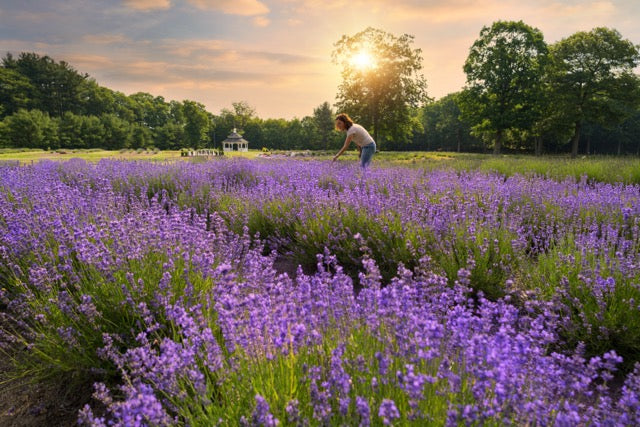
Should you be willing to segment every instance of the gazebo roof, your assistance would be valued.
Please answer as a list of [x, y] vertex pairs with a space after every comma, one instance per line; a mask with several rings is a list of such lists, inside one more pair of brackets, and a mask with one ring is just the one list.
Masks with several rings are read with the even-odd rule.
[[247, 143], [249, 142], [244, 139], [243, 139], [241, 135], [238, 134], [235, 128], [234, 128], [232, 132], [229, 135], [223, 142], [230, 143], [240, 143], [245, 142], [243, 143]]

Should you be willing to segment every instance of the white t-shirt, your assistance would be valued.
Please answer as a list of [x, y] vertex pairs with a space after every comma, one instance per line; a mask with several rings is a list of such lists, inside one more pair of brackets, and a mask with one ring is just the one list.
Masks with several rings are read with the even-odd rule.
[[374, 140], [364, 127], [358, 124], [354, 123], [347, 131], [347, 136], [353, 135], [352, 141], [360, 147], [366, 146], [374, 142]]

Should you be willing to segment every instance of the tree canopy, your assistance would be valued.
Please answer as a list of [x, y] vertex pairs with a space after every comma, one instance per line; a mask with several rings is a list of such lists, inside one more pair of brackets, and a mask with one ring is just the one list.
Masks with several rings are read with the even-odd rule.
[[633, 70], [640, 62], [640, 53], [635, 45], [621, 36], [616, 30], [600, 27], [587, 32], [582, 31], [563, 39], [551, 46], [551, 66], [549, 72], [555, 106], [564, 112], [567, 123], [574, 125], [571, 149], [572, 157], [578, 154], [578, 145], [582, 129], [587, 122], [609, 127], [615, 127], [634, 114], [640, 104], [640, 80]]
[[540, 96], [541, 86], [541, 75], [547, 59], [547, 46], [540, 30], [531, 27], [520, 21], [498, 21], [489, 27], [483, 27], [478, 38], [471, 47], [469, 54], [463, 68], [467, 76], [467, 87], [460, 100], [460, 106], [476, 132], [490, 134], [493, 138], [494, 153], [500, 153], [503, 137], [508, 130], [526, 129], [535, 119], [536, 110], [534, 106]]
[[375, 140], [380, 144], [380, 136], [386, 140], [401, 143], [409, 139], [416, 123], [412, 113], [427, 100], [426, 81], [420, 72], [422, 67], [421, 49], [412, 48], [414, 37], [405, 33], [399, 37], [375, 28], [370, 27], [352, 36], [344, 35], [337, 41], [332, 55], [334, 63], [342, 65], [342, 80], [338, 89], [336, 108], [341, 112], [346, 112], [363, 125], [372, 131]]

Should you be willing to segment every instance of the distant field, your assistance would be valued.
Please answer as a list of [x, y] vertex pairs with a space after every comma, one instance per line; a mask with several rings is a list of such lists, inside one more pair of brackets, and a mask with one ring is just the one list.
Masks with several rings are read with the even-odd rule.
[[[509, 154], [497, 156], [488, 154], [441, 152], [389, 152], [384, 151], [376, 153], [373, 163], [382, 166], [402, 166], [414, 168], [424, 168], [429, 170], [446, 169], [473, 171], [497, 172], [509, 177], [514, 174], [535, 175], [561, 180], [568, 178], [579, 179], [584, 177], [590, 181], [631, 184], [640, 184], [640, 158], [633, 156], [624, 157], [610, 156], [585, 156], [574, 159], [564, 156], [547, 156], [537, 157], [529, 155], [513, 155]], [[42, 151], [38, 150], [0, 149], [0, 161], [34, 162], [41, 160], [67, 160], [73, 158], [79, 158], [94, 162], [105, 158], [127, 160], [136, 160], [160, 162], [182, 160], [197, 162], [207, 161], [205, 157], [180, 157], [180, 151], [142, 151], [74, 150]], [[291, 157], [319, 160], [330, 160], [335, 153], [331, 151], [296, 151], [278, 151], [273, 153], [274, 157]], [[258, 149], [247, 152], [226, 153], [227, 157], [257, 158], [261, 153]], [[339, 161], [356, 161], [355, 150], [347, 151]]]
[[584, 156], [572, 159], [568, 156], [545, 156], [537, 157], [530, 155], [516, 155], [508, 154], [496, 156], [488, 154], [440, 152], [381, 152], [376, 159], [381, 163], [431, 169], [448, 169], [474, 171], [497, 172], [509, 177], [515, 174], [543, 176], [557, 180], [562, 180], [568, 178], [580, 179], [584, 177], [590, 181], [631, 184], [640, 184], [640, 158], [635, 156]]
[[170, 151], [148, 152], [144, 151], [139, 153], [135, 151], [84, 150], [61, 150], [55, 151], [33, 150], [20, 150], [4, 149], [0, 151], [0, 161], [12, 161], [29, 162], [43, 160], [68, 160], [74, 158], [81, 158], [90, 161], [98, 161], [104, 158], [135, 160], [152, 160], [157, 161], [172, 160], [180, 158], [180, 151]]
[[[180, 156], [180, 150], [152, 151], [143, 151], [139, 152], [135, 150], [120, 151], [100, 150], [93, 149], [85, 150], [61, 150], [55, 151], [12, 149], [0, 149], [0, 161], [12, 161], [29, 162], [43, 160], [68, 160], [74, 158], [80, 158], [89, 161], [97, 161], [107, 158], [111, 159], [132, 160], [169, 161], [183, 159], [189, 159]], [[245, 157], [252, 158], [258, 155], [260, 151], [251, 151], [253, 152], [243, 153], [236, 152], [227, 154], [232, 157]]]

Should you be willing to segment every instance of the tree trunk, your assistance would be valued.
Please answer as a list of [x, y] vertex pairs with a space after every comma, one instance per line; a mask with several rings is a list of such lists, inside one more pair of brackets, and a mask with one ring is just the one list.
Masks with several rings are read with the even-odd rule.
[[373, 127], [374, 133], [373, 137], [378, 149], [379, 149], [381, 145], [379, 139], [379, 108], [376, 97], [374, 94], [373, 99]]
[[586, 154], [589, 155], [591, 154], [590, 146], [591, 140], [591, 136], [589, 133], [587, 136], [587, 141]]
[[620, 138], [618, 138], [617, 151], [617, 155], [621, 155], [622, 139]]
[[542, 138], [541, 136], [537, 136], [536, 135], [534, 144], [535, 146], [534, 151], [535, 149], [535, 156], [541, 156], [542, 152]]
[[574, 134], [572, 138], [572, 145], [571, 158], [576, 158], [578, 153], [578, 149], [581, 132], [581, 122], [579, 121], [575, 123], [575, 127]]
[[461, 129], [458, 127], [456, 131], [457, 143], [457, 152], [460, 153], [461, 151]]
[[493, 154], [496, 155], [500, 154], [503, 135], [503, 129], [502, 131], [501, 129], [497, 131], [496, 135], [495, 146], [494, 144]]

